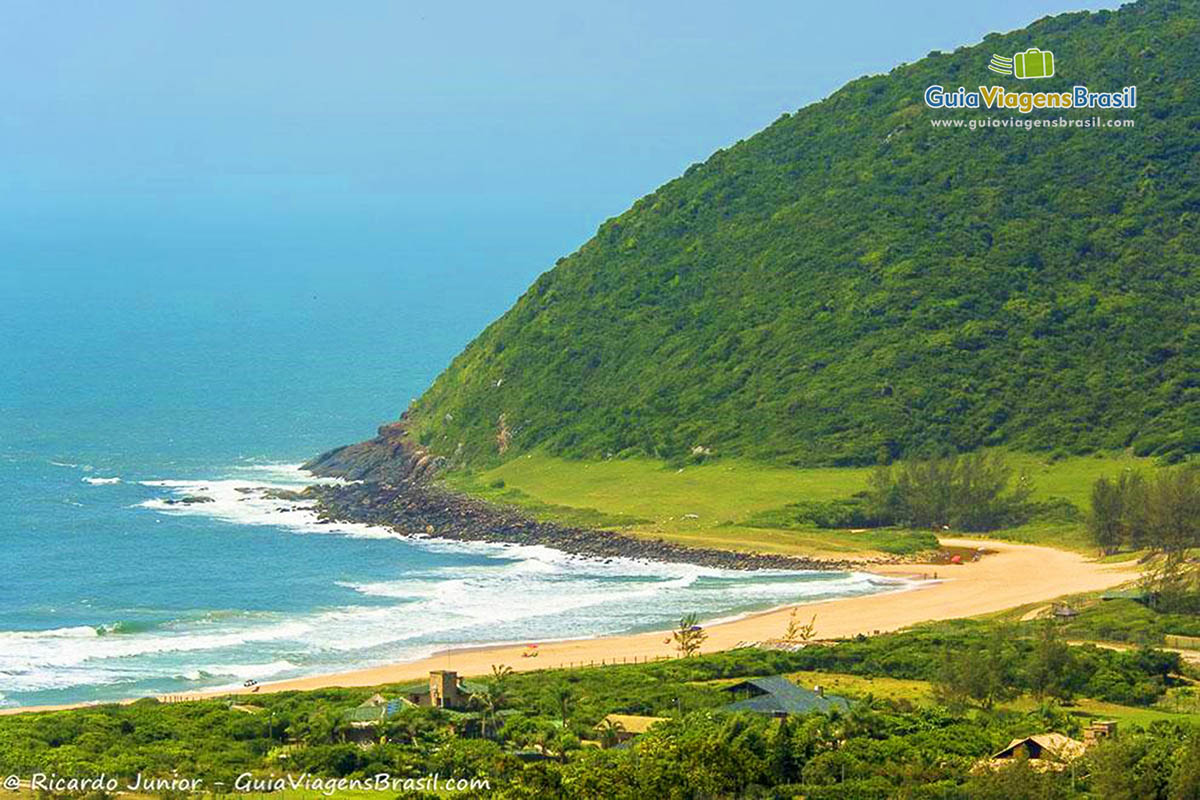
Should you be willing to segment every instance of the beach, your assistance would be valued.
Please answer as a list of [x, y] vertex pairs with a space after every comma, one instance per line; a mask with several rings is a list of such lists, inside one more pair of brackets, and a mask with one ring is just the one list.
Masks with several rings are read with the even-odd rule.
[[[705, 626], [708, 635], [701, 652], [713, 652], [783, 636], [793, 607], [805, 622], [815, 615], [815, 638], [832, 639], [893, 631], [928, 621], [977, 616], [1077, 593], [1102, 590], [1135, 579], [1138, 570], [1132, 563], [1099, 563], [1081, 554], [1046, 547], [989, 540], [942, 538], [945, 547], [986, 549], [989, 554], [961, 565], [917, 564], [878, 567], [873, 570], [881, 575], [912, 578], [930, 577], [904, 590], [789, 606]], [[200, 692], [170, 698], [174, 700], [219, 696], [342, 687], [362, 687], [422, 680], [434, 669], [456, 670], [462, 677], [489, 674], [493, 665], [506, 665], [517, 671], [629, 662], [676, 656], [666, 632], [654, 632], [554, 642], [534, 642], [447, 650], [420, 660], [261, 684], [257, 688]], [[77, 705], [4, 709], [0, 713], [23, 713]], [[537, 644], [537, 657], [525, 657], [529, 644]]]

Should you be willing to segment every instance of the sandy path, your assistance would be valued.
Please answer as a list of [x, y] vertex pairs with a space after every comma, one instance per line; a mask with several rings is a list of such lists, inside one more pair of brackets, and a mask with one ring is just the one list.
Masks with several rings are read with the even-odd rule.
[[[924, 621], [974, 616], [1075, 593], [1101, 590], [1133, 579], [1137, 569], [1129, 564], [1099, 564], [1075, 553], [1044, 547], [992, 541], [947, 538], [941, 541], [946, 546], [986, 548], [994, 553], [964, 566], [913, 565], [875, 570], [882, 574], [910, 576], [937, 572], [939, 579], [907, 591], [797, 605], [804, 620], [816, 614], [816, 637], [835, 638], [897, 630]], [[417, 661], [263, 684], [258, 692], [316, 689], [329, 686], [358, 687], [425, 679], [431, 669], [453, 669], [466, 676], [489, 673], [493, 664], [505, 664], [519, 671], [575, 665], [670, 656], [674, 653], [663, 632], [540, 644], [538, 658], [523, 658], [524, 645], [453, 650]], [[785, 632], [790, 608], [758, 614], [734, 621], [709, 626], [705, 652], [729, 649], [742, 642], [777, 638]], [[43, 708], [0, 709], [0, 713], [22, 713]], [[190, 694], [186, 700], [206, 695]]]

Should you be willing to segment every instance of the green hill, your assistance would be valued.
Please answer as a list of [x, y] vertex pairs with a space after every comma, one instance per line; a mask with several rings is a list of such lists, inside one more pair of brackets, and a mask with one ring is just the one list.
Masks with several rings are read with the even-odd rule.
[[[601, 226], [596, 236], [539, 278], [518, 302], [465, 349], [408, 412], [405, 427], [425, 448], [458, 464], [488, 466], [534, 449], [570, 457], [644, 455], [676, 460], [711, 453], [802, 465], [862, 465], [907, 454], [987, 446], [1076, 452], [1123, 447], [1176, 459], [1200, 447], [1200, 4], [1153, 0], [1109, 12], [1067, 14], [848, 84], [828, 98], [781, 118], [751, 138], [713, 155]], [[922, 97], [931, 83], [954, 88], [1001, 85], [1012, 91], [1068, 91], [1078, 83], [1103, 92], [1137, 85], [1138, 108], [1118, 111], [931, 110]], [[1133, 119], [1133, 128], [937, 128], [933, 119], [1083, 119]], [[989, 58], [1037, 47], [1054, 51], [1056, 76], [1036, 82], [989, 73]]]

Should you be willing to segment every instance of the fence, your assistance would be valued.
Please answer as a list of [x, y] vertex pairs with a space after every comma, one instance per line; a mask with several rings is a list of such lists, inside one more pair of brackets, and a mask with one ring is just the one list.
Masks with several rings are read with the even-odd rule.
[[556, 665], [547, 665], [545, 669], [576, 669], [632, 664], [647, 663], [671, 660], [674, 656], [658, 655], [659, 656], [626, 657], [607, 659], [583, 661], [573, 661], [561, 662]]

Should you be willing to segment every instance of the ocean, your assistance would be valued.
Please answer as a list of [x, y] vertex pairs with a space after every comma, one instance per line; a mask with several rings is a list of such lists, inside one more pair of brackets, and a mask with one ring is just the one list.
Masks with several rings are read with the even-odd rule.
[[[130, 247], [100, 258], [88, 248], [10, 249], [4, 270], [0, 402], [0, 706], [112, 700], [346, 670], [423, 656], [455, 645], [546, 640], [668, 627], [687, 611], [712, 620], [800, 600], [875, 592], [896, 587], [858, 573], [735, 572], [684, 565], [579, 559], [544, 548], [413, 540], [361, 525], [318, 525], [305, 504], [265, 497], [262, 488], [305, 486], [298, 464], [326, 448], [369, 437], [380, 422], [393, 419], [471, 337], [513, 301], [537, 270], [503, 269], [471, 257], [449, 266], [325, 251]], [[185, 496], [209, 496], [206, 503], [171, 503]]]

